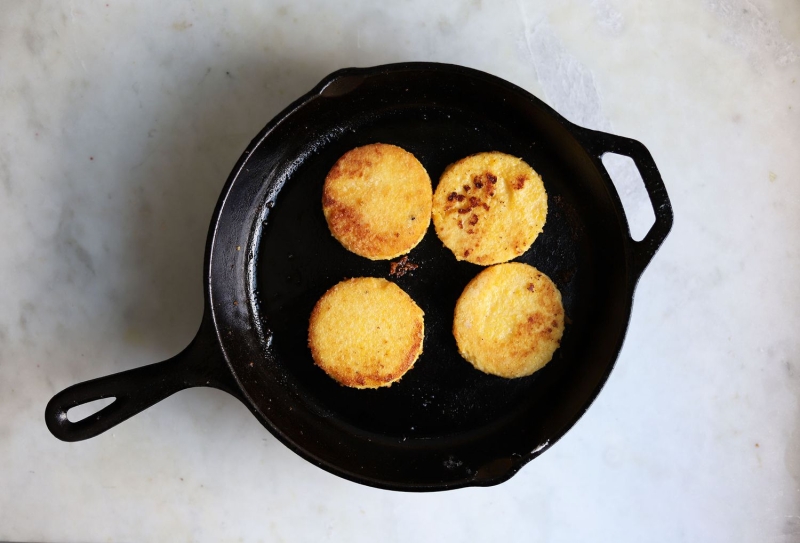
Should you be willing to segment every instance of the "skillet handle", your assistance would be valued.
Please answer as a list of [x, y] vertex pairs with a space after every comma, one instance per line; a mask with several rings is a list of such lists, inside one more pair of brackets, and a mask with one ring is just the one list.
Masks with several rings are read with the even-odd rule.
[[641, 176], [653, 207], [655, 216], [655, 222], [644, 238], [639, 241], [634, 241], [628, 234], [628, 241], [633, 259], [633, 279], [635, 283], [660, 247], [671, 229], [673, 222], [673, 211], [665, 186], [655, 163], [648, 149], [640, 142], [632, 139], [607, 133], [584, 129], [587, 145], [600, 160], [605, 153], [613, 153], [630, 157], [634, 162]]
[[[196, 386], [209, 386], [224, 390], [238, 397], [238, 388], [220, 350], [212, 327], [207, 326], [204, 322], [193, 341], [179, 354], [168, 360], [76, 384], [56, 394], [48, 403], [45, 410], [45, 421], [49, 430], [58, 439], [69, 442], [79, 441], [95, 437], [158, 402], [183, 389]], [[69, 422], [67, 412], [72, 408], [95, 400], [114, 397], [113, 402], [94, 414], [76, 422]]]

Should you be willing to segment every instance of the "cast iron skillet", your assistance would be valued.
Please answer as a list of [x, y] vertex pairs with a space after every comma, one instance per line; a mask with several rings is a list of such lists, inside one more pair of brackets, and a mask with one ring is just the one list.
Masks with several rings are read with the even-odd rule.
[[[197, 336], [183, 352], [164, 362], [77, 384], [57, 394], [45, 408], [47, 428], [60, 440], [75, 441], [94, 437], [177, 391], [198, 385], [223, 389], [240, 399], [272, 434], [305, 459], [333, 473], [356, 482], [393, 490], [432, 491], [502, 483], [560, 438], [586, 410], [605, 383], [621, 347], [629, 318], [635, 284], [672, 226], [672, 213], [665, 187], [649, 152], [637, 141], [575, 126], [523, 89], [488, 74], [458, 66], [429, 63], [410, 63], [336, 71], [271, 121], [244, 152], [226, 183], [211, 222], [205, 257], [205, 314]], [[425, 310], [425, 351], [409, 374], [388, 389], [358, 390], [341, 387], [314, 366], [307, 345], [307, 321], [314, 303], [327, 289], [347, 276], [389, 276], [389, 262], [367, 260], [346, 251], [329, 233], [320, 207], [324, 175], [344, 151], [372, 142], [394, 143], [417, 155], [435, 184], [446, 165], [475, 152], [495, 150], [521, 157], [542, 175], [550, 200], [545, 229], [528, 252], [517, 260], [532, 264], [553, 278], [561, 292], [569, 323], [553, 362], [530, 377], [510, 381], [480, 373], [459, 356], [451, 330], [455, 299], [482, 267], [456, 260], [431, 229], [408, 257], [420, 268], [395, 281]], [[608, 151], [632, 157], [638, 167], [655, 210], [656, 221], [643, 241], [632, 241], [620, 200], [599, 158]], [[73, 424], [65, 415], [71, 407], [109, 396], [117, 399], [94, 415]]]

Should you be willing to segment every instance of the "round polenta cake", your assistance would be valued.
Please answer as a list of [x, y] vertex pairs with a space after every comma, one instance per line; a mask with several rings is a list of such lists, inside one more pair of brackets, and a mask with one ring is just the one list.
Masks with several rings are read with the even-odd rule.
[[524, 160], [499, 152], [487, 152], [469, 156], [448, 166], [441, 177], [433, 198], [433, 220], [437, 235], [458, 259], [481, 265], [489, 265], [508, 261], [524, 253], [542, 231], [547, 216], [547, 195], [541, 178]]
[[309, 325], [308, 342], [315, 363], [340, 384], [356, 388], [376, 388], [390, 385], [401, 378], [413, 365], [422, 352], [424, 335], [424, 313], [411, 298], [396, 284], [381, 278], [362, 277], [345, 280], [335, 285], [322, 296], [313, 309]]
[[394, 145], [376, 143], [353, 149], [342, 156], [329, 171], [325, 180], [323, 192], [323, 212], [332, 235], [349, 251], [372, 260], [391, 259], [409, 252], [422, 240], [430, 223], [432, 191], [430, 178], [421, 163], [410, 153]]
[[548, 363], [559, 346], [564, 329], [564, 313], [560, 293], [554, 283], [544, 274], [533, 267], [522, 263], [506, 263], [489, 267], [476, 276], [465, 288], [456, 305], [454, 317], [453, 332], [461, 355], [478, 369], [486, 373], [508, 378], [515, 378], [531, 375]]

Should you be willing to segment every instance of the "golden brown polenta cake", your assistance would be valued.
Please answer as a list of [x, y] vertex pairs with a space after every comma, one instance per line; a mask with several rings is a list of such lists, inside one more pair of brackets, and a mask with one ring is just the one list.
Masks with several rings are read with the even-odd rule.
[[308, 341], [315, 363], [340, 384], [357, 388], [376, 388], [390, 385], [401, 378], [412, 366], [422, 352], [424, 335], [424, 313], [408, 295], [397, 285], [384, 279], [365, 277], [342, 281], [327, 291], [316, 304], [310, 318]]
[[376, 143], [353, 149], [342, 156], [331, 169], [326, 178], [323, 191], [323, 212], [332, 235], [349, 251], [372, 260], [390, 259], [407, 253], [421, 241], [430, 223], [432, 190], [430, 178], [421, 163], [410, 153], [394, 145]]
[[437, 234], [443, 243], [453, 252], [457, 259], [481, 265], [489, 265], [508, 261], [524, 253], [542, 231], [547, 216], [547, 197], [541, 177], [524, 160], [499, 152], [488, 152], [469, 156], [447, 167], [441, 177], [433, 198], [433, 220]]
[[478, 369], [486, 373], [508, 378], [516, 378], [530, 375], [548, 363], [559, 346], [564, 328], [564, 313], [560, 293], [553, 282], [544, 274], [533, 267], [522, 263], [506, 263], [489, 267], [476, 276], [465, 288], [456, 305], [454, 317], [453, 332], [461, 355]]

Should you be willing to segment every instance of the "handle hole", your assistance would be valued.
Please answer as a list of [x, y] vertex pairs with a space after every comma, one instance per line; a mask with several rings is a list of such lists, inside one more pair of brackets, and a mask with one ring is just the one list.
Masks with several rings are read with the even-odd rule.
[[641, 176], [633, 160], [629, 157], [613, 153], [605, 153], [602, 157], [602, 161], [616, 188], [622, 203], [629, 225], [631, 237], [635, 242], [643, 239], [655, 223], [655, 214]]
[[71, 423], [76, 423], [90, 416], [95, 414], [115, 401], [116, 397], [110, 397], [92, 401], [73, 407], [67, 411], [67, 418]]

